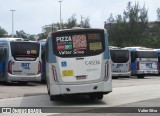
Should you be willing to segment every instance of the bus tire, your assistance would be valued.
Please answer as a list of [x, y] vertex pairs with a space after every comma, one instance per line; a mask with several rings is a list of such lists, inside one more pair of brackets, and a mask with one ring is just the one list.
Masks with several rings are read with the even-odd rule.
[[96, 96], [94, 95], [89, 95], [90, 100], [96, 100]]
[[118, 76], [112, 76], [112, 79], [118, 79]]
[[139, 75], [137, 76], [139, 79], [143, 79], [144, 77], [144, 75]]
[[99, 94], [98, 96], [97, 94], [97, 99], [102, 100], [103, 98], [103, 94]]
[[50, 101], [58, 101], [62, 100], [63, 97], [60, 95], [50, 95]]
[[21, 81], [23, 82], [17, 82], [21, 85], [27, 85], [29, 83], [25, 81]]

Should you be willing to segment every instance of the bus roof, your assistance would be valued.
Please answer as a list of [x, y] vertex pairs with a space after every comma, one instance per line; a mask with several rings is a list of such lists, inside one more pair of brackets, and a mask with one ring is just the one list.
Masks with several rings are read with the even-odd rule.
[[13, 41], [23, 41], [25, 39], [21, 38], [0, 38], [0, 40], [3, 39], [1, 40]]
[[[92, 31], [105, 30], [107, 29], [99, 28], [72, 28], [70, 29], [64, 29], [53, 32], [49, 32], [48, 35], [49, 38], [50, 36], [51, 38], [52, 34], [56, 33], [60, 33], [63, 32], [61, 33], [66, 32], [79, 32]], [[47, 39], [48, 39], [48, 38], [47, 37]]]
[[121, 49], [121, 47], [113, 46], [109, 46], [109, 49]]

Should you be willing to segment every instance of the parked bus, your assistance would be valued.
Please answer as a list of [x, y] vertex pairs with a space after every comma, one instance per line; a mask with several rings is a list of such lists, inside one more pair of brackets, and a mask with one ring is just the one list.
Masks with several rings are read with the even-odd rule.
[[39, 43], [33, 42], [20, 42], [10, 41], [12, 42], [5, 40], [0, 40], [0, 48], [5, 49], [0, 51], [6, 51], [0, 56], [4, 56], [0, 58], [4, 60], [1, 60], [1, 64], [3, 64], [3, 66], [1, 67], [3, 74], [1, 74], [0, 81], [9, 82], [18, 82], [23, 84], [27, 84], [27, 82], [32, 81], [41, 81], [41, 47]]
[[50, 100], [55, 100], [59, 99], [62, 95], [75, 94], [85, 94], [90, 96], [90, 99], [101, 99], [103, 98], [103, 94], [107, 94], [111, 92], [112, 90], [112, 85], [110, 57], [110, 53], [108, 44], [107, 31], [103, 29], [84, 29], [80, 28], [82, 29], [77, 29], [63, 30], [55, 32], [49, 33], [48, 38], [46, 44], [46, 66], [47, 86], [48, 92], [50, 96]]
[[142, 48], [137, 49], [135, 48], [131, 49], [133, 48], [128, 49], [131, 51], [131, 75], [135, 75], [139, 78], [144, 78], [145, 75], [154, 75], [158, 74], [158, 57], [157, 53], [154, 49], [144, 48], [140, 49]]
[[125, 77], [129, 77], [131, 74], [131, 59], [130, 52], [129, 50], [121, 49], [110, 49], [111, 58], [112, 64], [111, 62], [112, 66], [112, 78]]
[[46, 39], [41, 40], [39, 41], [41, 46], [41, 54], [42, 64], [41, 69], [42, 73], [41, 74], [42, 78], [42, 82], [44, 82], [45, 84], [46, 80], [46, 68], [45, 64], [46, 66], [45, 59], [45, 49]]

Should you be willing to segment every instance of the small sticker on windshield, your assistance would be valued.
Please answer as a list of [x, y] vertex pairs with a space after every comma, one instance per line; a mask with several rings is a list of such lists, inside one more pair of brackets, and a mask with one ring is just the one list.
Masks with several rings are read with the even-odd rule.
[[61, 67], [67, 67], [67, 63], [68, 62], [65, 61], [61, 62]]
[[31, 54], [37, 54], [37, 51], [35, 50], [31, 50]]

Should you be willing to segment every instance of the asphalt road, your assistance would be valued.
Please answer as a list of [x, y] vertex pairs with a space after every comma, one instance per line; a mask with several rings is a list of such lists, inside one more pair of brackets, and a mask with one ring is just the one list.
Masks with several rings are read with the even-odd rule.
[[[155, 76], [151, 77], [147, 77], [144, 79], [138, 79], [134, 77], [130, 78], [124, 78], [114, 79], [113, 82], [113, 92], [109, 94], [104, 96], [103, 100], [101, 100], [93, 101], [89, 100], [87, 96], [68, 96], [62, 101], [58, 101], [54, 102], [49, 100], [49, 96], [47, 95], [46, 84], [30, 83], [29, 85], [25, 86], [20, 86], [16, 84], [12, 84], [6, 85], [0, 84], [0, 107], [80, 107], [83, 109], [76, 109], [75, 112], [83, 112], [88, 113], [87, 110], [82, 108], [83, 107], [90, 107], [97, 108], [96, 112], [95, 113], [95, 110], [88, 111], [94, 113], [94, 115], [98, 112], [102, 112], [106, 111], [100, 107], [160, 107], [160, 77], [158, 76]], [[110, 114], [110, 116], [120, 116], [123, 114], [119, 113], [117, 114]], [[158, 114], [152, 114], [154, 115], [152, 116], [156, 115]], [[136, 114], [137, 116], [140, 114]], [[59, 114], [62, 115], [64, 114]], [[82, 114], [77, 114], [80, 115]]]

